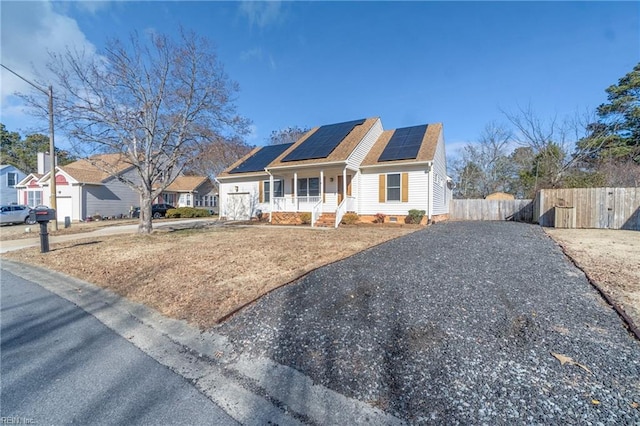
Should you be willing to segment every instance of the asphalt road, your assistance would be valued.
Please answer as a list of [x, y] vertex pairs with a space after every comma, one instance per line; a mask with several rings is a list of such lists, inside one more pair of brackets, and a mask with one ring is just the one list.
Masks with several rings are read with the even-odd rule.
[[3, 423], [35, 424], [213, 424], [217, 425], [236, 424], [223, 410], [202, 394], [185, 379], [160, 364], [77, 306], [35, 284], [3, 270], [2, 276], [0, 306], [1, 364], [0, 414]]

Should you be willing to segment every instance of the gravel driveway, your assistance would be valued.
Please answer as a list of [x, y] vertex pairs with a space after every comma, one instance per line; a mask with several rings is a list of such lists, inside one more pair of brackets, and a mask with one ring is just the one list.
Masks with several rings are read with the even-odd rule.
[[[630, 336], [613, 310], [606, 305], [580, 272], [538, 226], [507, 222], [455, 222], [438, 224], [317, 270], [293, 284], [274, 291], [215, 330], [228, 336], [239, 352], [265, 356], [305, 373], [317, 383], [380, 408], [413, 424], [597, 423], [640, 424], [640, 343]], [[571, 357], [579, 365], [561, 364], [551, 352]]]

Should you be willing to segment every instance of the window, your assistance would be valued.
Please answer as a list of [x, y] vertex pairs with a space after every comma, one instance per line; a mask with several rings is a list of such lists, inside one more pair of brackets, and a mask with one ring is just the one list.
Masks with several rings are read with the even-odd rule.
[[27, 191], [27, 204], [30, 206], [34, 207], [40, 205], [42, 205], [42, 191]]
[[[284, 185], [283, 180], [274, 180], [274, 197], [284, 197]], [[269, 202], [271, 193], [270, 188], [270, 182], [265, 180], [264, 185], [264, 202]]]
[[320, 185], [319, 178], [303, 178], [298, 180], [298, 196], [320, 196]]
[[17, 180], [18, 176], [17, 173], [13, 173], [9, 172], [8, 174], [7, 172], [7, 184], [9, 187], [13, 187], [17, 184]]
[[387, 201], [401, 201], [401, 176], [398, 172], [397, 174], [387, 174]]
[[161, 197], [160, 197], [163, 201], [163, 202], [171, 205], [175, 205], [176, 203], [176, 194], [172, 193], [162, 193]]

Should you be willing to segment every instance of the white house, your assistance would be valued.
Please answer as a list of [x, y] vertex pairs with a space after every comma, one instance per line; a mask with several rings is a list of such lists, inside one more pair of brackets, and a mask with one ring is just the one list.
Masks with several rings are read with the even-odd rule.
[[447, 184], [445, 149], [441, 123], [384, 131], [379, 117], [315, 127], [294, 143], [256, 148], [218, 176], [221, 216], [230, 219], [247, 219], [261, 213], [268, 214], [272, 223], [298, 222], [301, 213], [311, 213], [312, 226], [323, 216], [323, 222], [328, 218], [337, 225], [346, 212], [355, 212], [363, 219], [382, 213], [388, 221], [403, 221], [411, 209], [424, 210], [428, 219], [447, 214], [451, 192]]
[[[128, 215], [133, 207], [140, 204], [139, 194], [119, 179], [124, 178], [134, 182], [139, 178], [133, 166], [126, 162], [120, 154], [103, 154], [86, 159], [82, 159], [66, 165], [56, 167], [56, 188], [57, 220], [64, 221], [67, 216], [73, 221], [79, 221], [95, 215], [106, 217], [123, 217]], [[189, 176], [191, 177], [179, 177], [154, 201], [178, 205], [204, 206], [213, 203], [212, 182], [206, 177]], [[31, 207], [39, 204], [50, 205], [50, 173], [40, 174], [30, 174], [18, 184], [18, 197]], [[107, 173], [94, 164], [99, 163], [113, 173]], [[184, 202], [180, 203], [181, 198]]]
[[21, 180], [25, 178], [25, 173], [12, 165], [0, 165], [0, 204], [4, 205], [9, 204], [21, 203], [21, 201], [18, 197], [18, 193], [16, 187]]

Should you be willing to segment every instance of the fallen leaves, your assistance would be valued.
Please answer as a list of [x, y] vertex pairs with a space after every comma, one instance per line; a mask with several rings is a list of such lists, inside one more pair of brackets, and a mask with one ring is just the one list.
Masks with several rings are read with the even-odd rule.
[[578, 363], [575, 361], [570, 357], [565, 355], [552, 352], [550, 352], [552, 356], [553, 356], [560, 361], [561, 365], [565, 365], [565, 364], [577, 366], [583, 369], [589, 373], [592, 374], [592, 373], [589, 368], [582, 364]]

